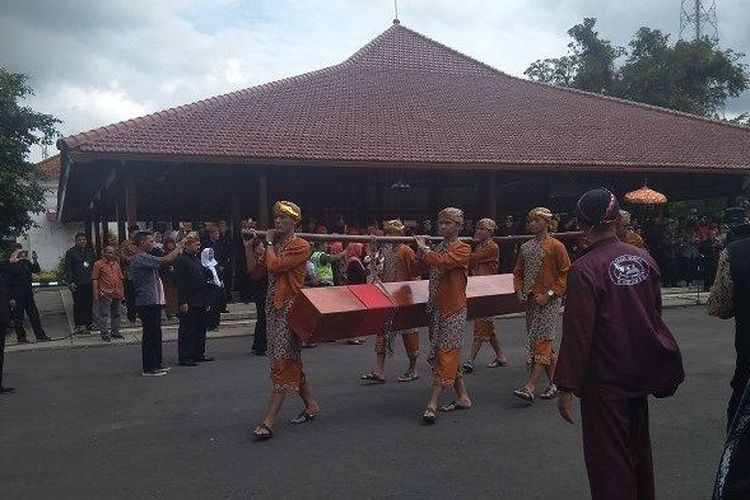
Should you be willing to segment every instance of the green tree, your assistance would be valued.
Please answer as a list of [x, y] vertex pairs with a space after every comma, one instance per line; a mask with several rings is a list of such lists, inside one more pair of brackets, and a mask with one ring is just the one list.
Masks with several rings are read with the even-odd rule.
[[9, 72], [0, 66], [0, 237], [17, 236], [33, 225], [29, 212], [39, 212], [43, 210], [44, 192], [41, 182], [42, 176], [37, 167], [27, 160], [31, 147], [35, 145], [51, 145], [58, 134], [55, 126], [61, 121], [50, 115], [38, 113], [19, 103], [25, 98], [34, 94], [26, 75]]
[[[568, 31], [573, 40], [568, 46], [570, 52], [567, 56], [536, 61], [524, 73], [534, 80], [591, 91], [704, 116], [717, 116], [729, 97], [735, 97], [747, 89], [750, 83], [747, 65], [741, 62], [744, 54], [718, 48], [715, 43], [707, 39], [670, 43], [669, 37], [658, 30], [642, 27], [636, 32], [627, 49], [615, 47], [608, 41], [601, 38], [594, 29], [597, 20], [588, 18]], [[618, 63], [623, 56], [625, 61]]]

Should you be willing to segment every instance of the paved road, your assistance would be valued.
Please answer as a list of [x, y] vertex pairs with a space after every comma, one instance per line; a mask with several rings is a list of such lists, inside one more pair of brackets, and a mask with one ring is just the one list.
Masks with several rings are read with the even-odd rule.
[[[276, 438], [261, 444], [250, 440], [252, 425], [261, 417], [267, 398], [267, 360], [245, 355], [251, 337], [211, 340], [208, 348], [218, 361], [195, 368], [175, 367], [167, 377], [146, 379], [139, 376], [139, 348], [134, 346], [9, 353], [6, 365], [6, 381], [20, 390], [16, 394], [0, 398], [0, 482], [3, 499], [115, 499], [368, 498], [424, 498], [581, 499], [589, 497], [580, 443], [580, 429], [561, 422], [553, 402], [523, 408], [509, 393], [525, 377], [521, 359], [521, 320], [499, 321], [513, 366], [495, 369], [482, 368], [467, 378], [476, 408], [440, 418], [437, 425], [426, 429], [417, 423], [425, 401], [429, 376], [425, 362], [419, 361], [423, 379], [409, 385], [390, 382], [382, 386], [360, 387], [357, 377], [372, 361], [372, 342], [360, 347], [331, 343], [305, 353], [306, 368], [324, 411], [318, 420], [305, 426], [278, 425]], [[688, 379], [674, 398], [652, 402], [651, 413], [659, 500], [708, 499], [722, 442], [727, 384], [733, 363], [732, 324], [705, 318], [702, 307], [667, 311], [666, 316], [683, 349]], [[402, 350], [388, 366], [388, 375], [393, 380], [404, 362]], [[282, 413], [286, 420], [299, 410], [299, 402], [291, 399]], [[165, 344], [165, 360], [174, 364], [176, 344]]]

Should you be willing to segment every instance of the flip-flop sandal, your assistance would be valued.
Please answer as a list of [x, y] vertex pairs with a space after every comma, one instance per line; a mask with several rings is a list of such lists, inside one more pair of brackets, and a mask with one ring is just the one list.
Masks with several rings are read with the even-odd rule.
[[529, 403], [533, 403], [534, 401], [534, 395], [529, 393], [524, 389], [513, 390], [513, 395], [520, 399], [525, 401]]
[[550, 386], [540, 395], [540, 399], [544, 400], [548, 400], [555, 399], [558, 395], [558, 389], [554, 386]]
[[290, 420], [290, 423], [295, 425], [307, 423], [313, 421], [316, 417], [318, 413], [312, 414], [305, 410], [296, 417]]
[[471, 408], [471, 406], [466, 406], [461, 404], [457, 401], [454, 401], [442, 407], [438, 411], [445, 412], [449, 412], [463, 410], [467, 410]]
[[371, 372], [362, 375], [361, 378], [363, 381], [368, 382], [368, 385], [384, 384], [387, 381], [382, 377], [373, 372]]
[[498, 359], [496, 359], [492, 361], [486, 366], [489, 368], [504, 367], [507, 365], [507, 361], [501, 361]]
[[467, 362], [462, 365], [462, 369], [463, 373], [473, 373], [474, 369], [473, 363], [472, 363]]
[[419, 379], [419, 375], [416, 373], [409, 373], [407, 372], [398, 377], [398, 382], [409, 382], [414, 381]]
[[[273, 432], [271, 428], [264, 423], [260, 423], [257, 427], [254, 433], [255, 439], [258, 441], [265, 441], [271, 439], [273, 436]], [[267, 432], [258, 432], [258, 429], [262, 429]]]
[[422, 416], [422, 422], [426, 425], [431, 425], [435, 424], [437, 416], [435, 411], [431, 408], [427, 408], [424, 412]]

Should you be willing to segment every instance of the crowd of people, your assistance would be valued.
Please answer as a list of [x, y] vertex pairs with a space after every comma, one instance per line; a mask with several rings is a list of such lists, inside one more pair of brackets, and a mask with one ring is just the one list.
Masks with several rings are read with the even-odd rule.
[[[477, 356], [485, 343], [493, 348], [489, 369], [505, 366], [508, 361], [491, 317], [475, 318], [470, 357], [461, 362], [468, 304], [466, 290], [469, 277], [512, 271], [515, 293], [525, 309], [528, 377], [513, 395], [527, 404], [557, 398], [561, 417], [573, 423], [572, 395], [579, 397], [584, 439], [584, 451], [593, 499], [654, 499], [654, 481], [648, 425], [648, 396], [665, 397], [673, 395], [684, 378], [680, 349], [661, 316], [661, 286], [694, 281], [701, 270], [707, 274], [703, 286], [711, 289], [710, 313], [724, 318], [736, 316], [739, 335], [747, 327], [742, 307], [750, 277], [747, 240], [732, 244], [718, 226], [692, 216], [682, 223], [664, 219], [649, 219], [642, 225], [619, 207], [616, 197], [604, 188], [586, 192], [576, 205], [575, 218], [555, 216], [547, 207], [537, 207], [526, 215], [522, 231], [511, 216], [500, 225], [488, 217], [468, 225], [462, 210], [450, 206], [440, 211], [434, 228], [442, 240], [431, 245], [432, 221], [411, 227], [398, 218], [359, 230], [336, 225], [334, 233], [369, 235], [360, 242], [347, 243], [312, 238], [312, 244], [298, 235], [303, 210], [293, 202], [279, 201], [274, 206], [274, 229], [260, 232], [252, 218], [242, 222], [243, 281], [237, 284], [245, 301], [254, 301], [258, 313], [251, 352], [270, 359], [271, 397], [264, 417], [253, 430], [256, 440], [271, 440], [286, 395], [299, 394], [304, 408], [290, 423], [299, 425], [313, 421], [321, 411], [303, 367], [302, 349], [316, 345], [303, 343], [290, 327], [289, 313], [301, 288], [428, 279], [427, 321], [432, 380], [421, 422], [433, 426], [441, 413], [470, 409], [473, 404], [464, 375], [474, 371]], [[233, 241], [227, 223], [219, 222], [195, 230], [190, 222], [167, 234], [138, 230], [118, 248], [108, 244], [97, 259], [82, 233], [65, 256], [65, 280], [72, 292], [76, 333], [98, 331], [103, 341], [121, 338], [121, 304], [126, 303], [128, 319], [140, 318], [142, 329], [142, 376], [159, 378], [169, 372], [162, 359], [162, 320], [178, 316], [178, 365], [192, 367], [214, 359], [206, 355], [206, 332], [215, 329], [231, 295]], [[36, 255], [27, 256], [19, 246], [0, 265], [0, 300], [11, 307], [0, 307], [0, 329], [12, 321], [19, 339], [24, 339], [23, 314], [28, 315], [37, 340], [46, 340], [31, 291], [31, 274], [39, 271]], [[376, 334], [374, 368], [360, 376], [364, 384], [386, 383], [385, 365], [397, 336], [402, 338], [408, 365], [397, 381], [416, 382], [420, 343], [417, 331], [391, 331], [387, 326]], [[736, 422], [740, 414], [750, 419], [750, 349], [739, 341], [737, 366], [728, 413], [728, 427], [735, 442], [745, 442], [747, 430]], [[493, 235], [531, 234], [523, 244], [496, 244]], [[413, 236], [412, 244], [377, 243], [376, 236]], [[306, 230], [319, 235], [328, 233], [327, 227], [312, 220]], [[580, 232], [563, 242], [551, 235], [556, 230]], [[559, 353], [555, 348], [561, 308], [565, 304]], [[469, 227], [473, 235], [473, 247], [459, 237]], [[442, 405], [443, 392], [452, 388], [456, 397]], [[739, 464], [735, 446], [727, 456]], [[354, 337], [347, 342], [360, 345], [365, 340]], [[540, 391], [541, 377], [547, 378], [547, 386]], [[727, 466], [721, 480], [732, 477]]]

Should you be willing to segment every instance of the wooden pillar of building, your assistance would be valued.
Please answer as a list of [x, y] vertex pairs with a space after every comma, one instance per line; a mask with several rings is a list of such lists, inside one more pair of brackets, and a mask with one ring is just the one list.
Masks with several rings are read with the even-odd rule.
[[232, 191], [231, 197], [230, 218], [230, 236], [231, 268], [231, 284], [232, 288], [230, 292], [238, 289], [239, 275], [242, 272], [240, 264], [242, 257], [241, 220], [240, 199], [237, 190], [242, 185], [239, 181], [234, 183], [235, 188]]
[[487, 207], [486, 208], [488, 216], [497, 222], [498, 211], [497, 202], [497, 176], [495, 171], [489, 172], [489, 177], [487, 185], [486, 198]]
[[101, 219], [100, 212], [100, 206], [96, 206], [94, 214], [93, 223], [94, 251], [97, 256], [101, 255], [102, 245]]
[[126, 224], [126, 218], [124, 206], [124, 200], [118, 199], [116, 207], [117, 227], [117, 234], [118, 242], [123, 242], [127, 239]]
[[137, 212], [137, 198], [136, 185], [134, 173], [131, 169], [125, 170], [125, 206], [128, 235], [137, 224], [138, 219]]
[[268, 183], [267, 174], [264, 172], [259, 174], [258, 179], [258, 217], [260, 228], [270, 228], [268, 193]]
[[429, 177], [429, 213], [427, 217], [429, 219], [433, 222], [433, 231], [437, 226], [437, 215], [438, 211], [445, 207], [442, 206], [442, 184], [443, 176], [441, 171], [432, 171], [428, 173]]
[[92, 220], [91, 214], [90, 213], [86, 215], [86, 218], [84, 222], [84, 231], [88, 241], [89, 245], [92, 245], [93, 241]]

